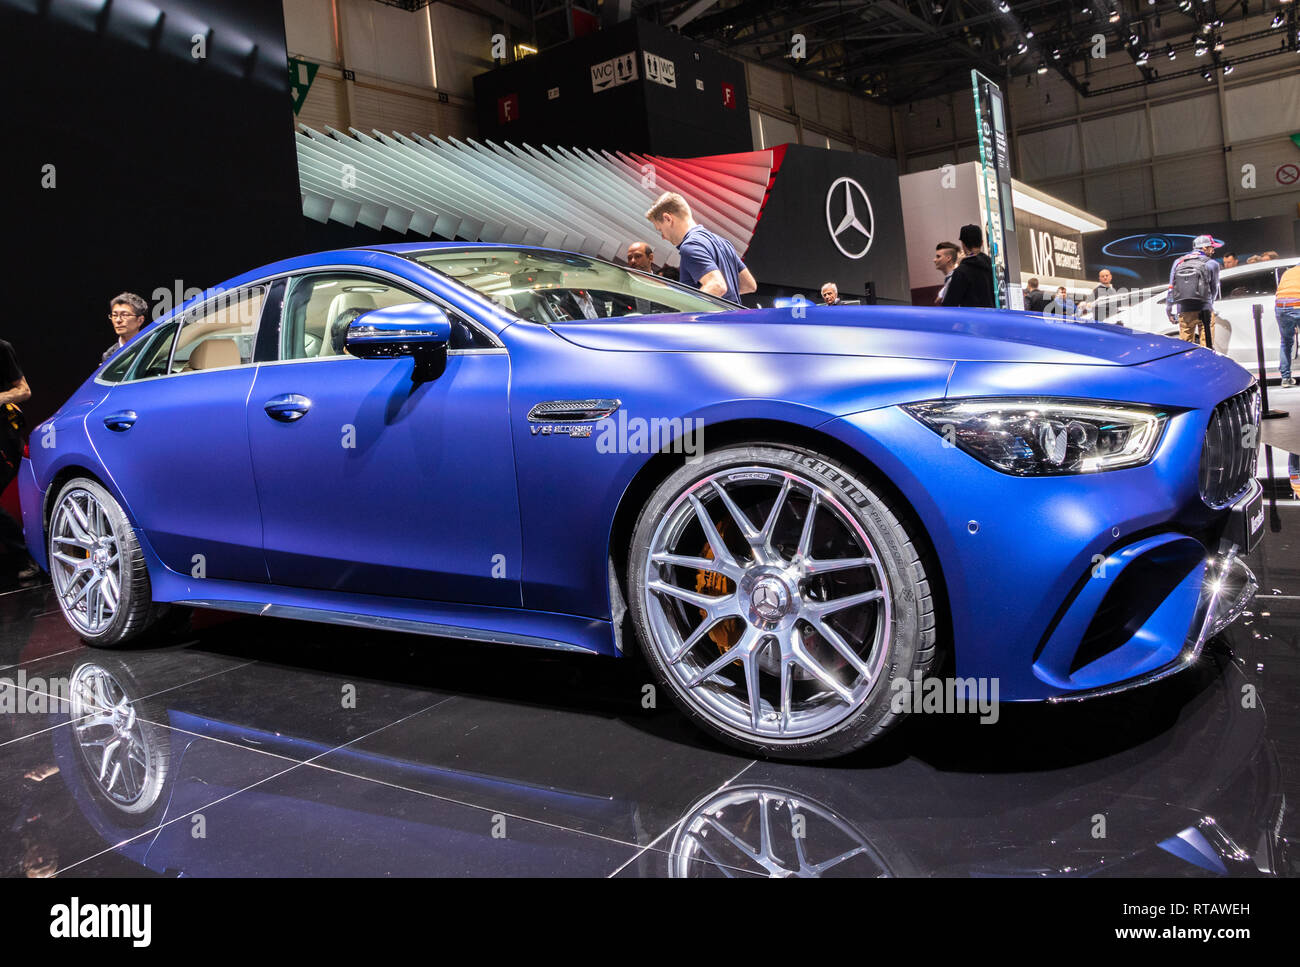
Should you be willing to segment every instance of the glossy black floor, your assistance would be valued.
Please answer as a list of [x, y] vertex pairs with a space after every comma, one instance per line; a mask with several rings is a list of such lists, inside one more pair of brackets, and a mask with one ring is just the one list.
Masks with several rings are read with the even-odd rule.
[[[1128, 695], [1063, 707], [1003, 707], [996, 725], [958, 714], [917, 716], [883, 742], [851, 758], [830, 764], [796, 765], [756, 761], [709, 743], [670, 707], [642, 708], [646, 672], [634, 663], [259, 619], [200, 613], [186, 645], [160, 650], [109, 652], [83, 648], [63, 623], [47, 585], [6, 590], [0, 601], [0, 708], [0, 874], [7, 876], [529, 875], [533, 876], [876, 875], [927, 876], [1048, 875], [1284, 875], [1297, 872], [1295, 803], [1300, 802], [1300, 501], [1277, 500], [1266, 539], [1250, 560], [1263, 588], [1255, 607], [1189, 671]], [[58, 691], [72, 677], [103, 682], [143, 745], [148, 778], [127, 807], [106, 798]]]

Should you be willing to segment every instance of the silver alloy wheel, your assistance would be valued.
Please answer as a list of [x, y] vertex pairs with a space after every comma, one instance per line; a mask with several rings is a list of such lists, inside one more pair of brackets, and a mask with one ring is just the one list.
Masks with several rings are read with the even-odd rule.
[[71, 715], [81, 753], [101, 792], [118, 807], [134, 812], [150, 808], [153, 802], [141, 802], [141, 797], [156, 786], [150, 773], [151, 749], [132, 702], [116, 679], [99, 665], [87, 664], [76, 669], [71, 680]]
[[78, 631], [92, 637], [101, 633], [111, 624], [117, 612], [121, 594], [121, 560], [119, 540], [107, 511], [93, 494], [84, 489], [74, 489], [65, 494], [51, 519], [49, 553], [50, 572], [61, 608], [65, 616]]
[[862, 877], [885, 877], [893, 875], [885, 859], [858, 829], [831, 809], [796, 792], [772, 786], [750, 785], [724, 789], [697, 803], [678, 824], [669, 849], [669, 875], [675, 879], [719, 874], [729, 879], [741, 874], [758, 874], [773, 878], [818, 878], [829, 874]]
[[[718, 471], [698, 481], [676, 498], [658, 525], [646, 555], [644, 603], [653, 645], [680, 689], [696, 708], [728, 731], [768, 738], [794, 738], [817, 734], [838, 725], [863, 705], [878, 679], [887, 656], [892, 625], [890, 587], [869, 536], [836, 495], [809, 478], [775, 467], [741, 466]], [[712, 594], [681, 586], [683, 571], [716, 575], [722, 593]], [[763, 523], [757, 527], [735, 498], [763, 512]], [[735, 641], [718, 643], [719, 628], [729, 622]], [[719, 527], [729, 530], [740, 554], [730, 548]], [[833, 557], [816, 557], [813, 552], [839, 549]], [[855, 633], [842, 623], [850, 614]]]

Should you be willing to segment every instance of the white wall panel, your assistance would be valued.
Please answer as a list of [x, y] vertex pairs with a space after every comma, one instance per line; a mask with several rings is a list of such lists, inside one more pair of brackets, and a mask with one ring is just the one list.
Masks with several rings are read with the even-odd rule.
[[491, 18], [461, 8], [438, 3], [428, 8], [432, 29], [438, 89], [447, 93], [473, 99], [473, 77], [493, 67], [491, 56], [491, 37], [494, 32]]
[[747, 62], [746, 67], [749, 88], [748, 93], [751, 103], [759, 103], [778, 109], [789, 110], [789, 102], [786, 86], [790, 75], [774, 69]]
[[1089, 120], [1083, 122], [1083, 157], [1086, 168], [1103, 168], [1144, 159], [1150, 156], [1144, 111], [1132, 111]]
[[335, 41], [332, 0], [284, 0], [284, 10], [287, 45], [289, 55], [302, 57], [318, 63], [338, 64], [338, 54]]
[[946, 164], [956, 163], [956, 153], [951, 148], [928, 154], [912, 156], [908, 158], [907, 167], [907, 173], [924, 172], [939, 168]]
[[798, 114], [802, 119], [818, 122], [820, 118], [818, 107], [817, 85], [810, 81], [803, 78], [795, 77], [792, 81], [794, 100], [794, 113]]
[[1242, 219], [1275, 215], [1295, 215], [1300, 204], [1300, 191], [1281, 194], [1240, 199], [1237, 204], [1238, 218]]
[[1206, 155], [1184, 158], [1175, 162], [1157, 163], [1154, 168], [1155, 205], [1161, 209], [1179, 209], [1226, 197], [1226, 189], [1223, 159], [1220, 153]]
[[1074, 123], [1062, 126], [1024, 134], [1018, 138], [1019, 153], [1021, 165], [1020, 177], [1028, 183], [1035, 183], [1039, 180], [1082, 171], [1079, 129]]
[[763, 149], [786, 143], [798, 143], [798, 132], [795, 125], [787, 121], [764, 114], [759, 114], [762, 128]]
[[356, 71], [413, 85], [433, 86], [433, 66], [430, 47], [428, 15], [425, 10], [413, 13], [367, 0], [338, 0], [347, 66]]
[[1160, 155], [1184, 152], [1221, 145], [1221, 132], [1217, 94], [1212, 93], [1154, 105], [1151, 109], [1152, 131], [1155, 155]]
[[1150, 172], [1146, 168], [1115, 172], [1101, 176], [1087, 177], [1086, 182], [1087, 211], [1109, 221], [1136, 216], [1141, 216], [1153, 208], [1154, 200]]
[[1208, 222], [1228, 220], [1230, 216], [1227, 203], [1213, 205], [1201, 206], [1165, 212], [1160, 215], [1157, 224], [1162, 227], [1191, 225], [1200, 222]]
[[817, 90], [818, 108], [820, 122], [825, 126], [841, 133], [848, 133], [851, 129], [848, 113], [848, 93], [818, 85]]
[[[1300, 131], [1300, 64], [1291, 76], [1230, 89], [1225, 92], [1228, 137], [1231, 142], [1282, 134], [1289, 135]], [[1293, 55], [1292, 60], [1300, 60]]]

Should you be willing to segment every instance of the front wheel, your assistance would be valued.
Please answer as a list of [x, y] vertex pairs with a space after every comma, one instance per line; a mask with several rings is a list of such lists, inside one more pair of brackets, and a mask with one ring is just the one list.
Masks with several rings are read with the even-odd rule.
[[48, 528], [49, 570], [58, 602], [67, 622], [87, 644], [103, 647], [120, 646], [187, 614], [186, 610], [152, 602], [150, 581], [144, 557], [132, 526], [121, 506], [101, 484], [87, 478], [75, 478], [67, 482], [56, 497]]
[[891, 683], [929, 670], [937, 655], [934, 604], [924, 560], [891, 499], [843, 464], [813, 452], [786, 445], [750, 445], [719, 450], [677, 470], [658, 487], [643, 509], [635, 529], [629, 563], [629, 606], [649, 665], [684, 712], [714, 736], [754, 754], [807, 759], [835, 757], [866, 745], [895, 723], [902, 714], [891, 709]]

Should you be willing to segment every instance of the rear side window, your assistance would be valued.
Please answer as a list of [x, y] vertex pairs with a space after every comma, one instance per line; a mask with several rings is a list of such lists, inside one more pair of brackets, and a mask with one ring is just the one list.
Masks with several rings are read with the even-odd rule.
[[98, 380], [114, 383], [121, 382], [139, 357], [141, 353], [151, 340], [147, 338], [137, 341], [128, 349], [116, 355], [109, 364], [99, 375]]
[[257, 330], [268, 289], [265, 284], [222, 294], [185, 315], [177, 340], [168, 372], [173, 374], [250, 365], [253, 360]]
[[179, 325], [174, 321], [162, 325], [151, 335], [141, 341], [138, 352], [133, 360], [134, 365], [125, 370], [120, 378], [120, 382], [129, 382], [165, 374], [172, 344]]
[[1245, 274], [1221, 283], [1224, 298], [1236, 298], [1260, 296], [1272, 296], [1276, 294], [1277, 280], [1274, 270], [1270, 269]]

